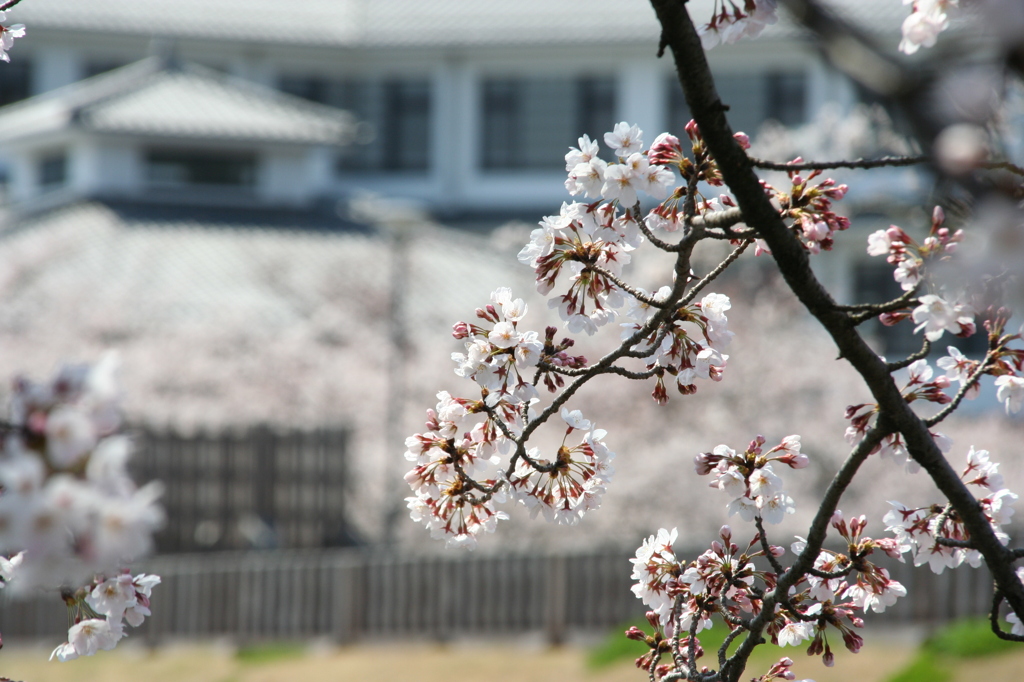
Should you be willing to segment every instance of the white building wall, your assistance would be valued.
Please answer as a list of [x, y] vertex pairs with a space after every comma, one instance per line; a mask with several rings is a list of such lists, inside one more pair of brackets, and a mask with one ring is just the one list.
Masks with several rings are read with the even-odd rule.
[[41, 94], [74, 82], [83, 78], [84, 56], [76, 47], [54, 44], [34, 46], [31, 58], [31, 93], [36, 94]]
[[644, 142], [649, 145], [659, 133], [665, 131], [667, 107], [666, 86], [667, 79], [659, 64], [649, 59], [644, 60], [635, 59], [623, 62], [617, 73], [617, 98], [618, 120], [638, 125], [644, 133]]
[[269, 201], [293, 204], [299, 204], [309, 199], [306, 192], [310, 167], [308, 156], [300, 150], [282, 150], [265, 151], [261, 158], [258, 170], [257, 191], [261, 199]]

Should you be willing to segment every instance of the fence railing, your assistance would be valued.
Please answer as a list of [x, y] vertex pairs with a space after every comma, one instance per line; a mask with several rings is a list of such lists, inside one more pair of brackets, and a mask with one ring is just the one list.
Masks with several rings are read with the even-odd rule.
[[339, 547], [352, 544], [353, 536], [346, 512], [348, 481], [345, 430], [278, 431], [263, 426], [242, 431], [183, 435], [171, 430], [136, 429], [138, 455], [131, 460], [134, 479], [139, 481], [160, 480], [166, 489], [161, 501], [167, 513], [168, 524], [155, 536], [159, 552], [189, 552], [212, 550]]
[[[541, 631], [552, 641], [561, 641], [569, 632], [604, 631], [642, 616], [644, 608], [631, 592], [629, 554], [620, 551], [490, 556], [398, 557], [351, 549], [215, 553], [163, 556], [149, 560], [141, 569], [161, 575], [164, 582], [153, 591], [152, 616], [135, 635], [155, 643], [169, 637], [199, 638], [224, 635], [244, 640], [327, 636], [339, 643], [395, 635], [445, 639], [471, 635], [500, 635]], [[870, 614], [865, 620], [893, 625], [906, 623], [937, 624], [960, 617], [984, 614], [991, 604], [992, 586], [987, 570], [964, 567], [935, 576], [927, 569], [891, 562], [892, 577], [905, 585], [910, 595], [882, 614]], [[50, 594], [27, 602], [5, 600], [0, 608], [0, 631], [5, 636], [46, 636], [62, 642], [67, 633], [64, 607], [58, 595]]]

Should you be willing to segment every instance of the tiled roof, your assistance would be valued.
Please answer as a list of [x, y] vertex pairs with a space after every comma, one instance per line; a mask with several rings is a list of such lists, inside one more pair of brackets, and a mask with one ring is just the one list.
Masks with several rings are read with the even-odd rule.
[[354, 121], [347, 112], [315, 104], [195, 65], [173, 66], [156, 57], [67, 86], [0, 110], [0, 141], [53, 132], [68, 126], [94, 132], [179, 138], [279, 142], [301, 144], [340, 144], [350, 139]]
[[[286, 4], [274, 0], [34, 0], [17, 8], [16, 18], [30, 27], [260, 42], [356, 47], [389, 47], [412, 46], [649, 42], [658, 38], [658, 28], [652, 8], [647, 0], [518, 0], [511, 2], [484, 0], [295, 0]], [[869, 29], [898, 34], [899, 24], [909, 11], [896, 0], [828, 0]], [[711, 14], [712, 0], [690, 0], [691, 13], [704, 22]], [[777, 37], [792, 34], [795, 28], [784, 20], [767, 32]]]

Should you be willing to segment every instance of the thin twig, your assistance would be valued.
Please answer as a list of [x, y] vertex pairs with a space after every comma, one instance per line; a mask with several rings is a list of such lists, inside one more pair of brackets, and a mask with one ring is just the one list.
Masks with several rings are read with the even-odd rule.
[[930, 428], [942, 421], [954, 411], [964, 399], [969, 390], [971, 390], [988, 368], [988, 366], [995, 358], [997, 352], [996, 348], [988, 351], [985, 357], [962, 385], [953, 399], [945, 408], [935, 415], [930, 418], [923, 420], [926, 426]]
[[982, 164], [984, 168], [996, 170], [1006, 170], [1017, 175], [1024, 176], [1024, 168], [1008, 161], [1001, 161], [997, 162], [990, 162]]
[[722, 273], [733, 262], [741, 255], [752, 242], [748, 240], [743, 242], [738, 246], [717, 266], [691, 288], [680, 302], [680, 306], [689, 304], [696, 296], [703, 289]]
[[582, 271], [591, 271], [600, 275], [613, 282], [615, 285], [641, 302], [657, 308], [661, 308], [665, 307], [665, 302], [657, 299], [650, 295], [645, 295], [635, 288], [607, 269], [597, 265], [591, 264], [585, 264]]
[[903, 360], [895, 362], [889, 363], [886, 366], [891, 373], [908, 367], [915, 362], [928, 356], [931, 350], [931, 344], [926, 337], [920, 350], [910, 355]]
[[9, 0], [3, 3], [0, 7], [0, 12], [5, 11], [9, 9], [18, 4], [22, 0]]
[[836, 310], [854, 313], [851, 318], [856, 326], [866, 321], [887, 312], [892, 312], [918, 303], [916, 297], [917, 287], [888, 302], [873, 304], [868, 303], [847, 305], [835, 305]]
[[750, 161], [753, 166], [767, 170], [796, 171], [809, 170], [826, 170], [842, 168], [859, 169], [869, 169], [883, 167], [895, 167], [916, 165], [931, 161], [927, 156], [919, 155], [917, 156], [887, 156], [876, 159], [867, 159], [845, 160], [830, 162], [775, 162], [751, 157]]
[[772, 553], [765, 532], [761, 516], [759, 514], [755, 516], [755, 524], [758, 531], [760, 544], [767, 560], [776, 574], [780, 574], [784, 572], [784, 568], [778, 560]]

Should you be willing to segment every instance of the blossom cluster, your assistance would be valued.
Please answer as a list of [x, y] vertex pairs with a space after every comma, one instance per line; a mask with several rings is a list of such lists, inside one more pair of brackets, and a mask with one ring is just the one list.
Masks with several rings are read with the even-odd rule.
[[540, 460], [539, 449], [530, 449], [529, 456], [520, 458], [509, 481], [514, 497], [530, 509], [533, 516], [541, 511], [547, 520], [563, 524], [574, 525], [588, 511], [599, 507], [603, 495], [614, 471], [611, 465], [614, 455], [603, 442], [606, 432], [596, 428], [577, 410], [572, 411], [562, 408], [561, 417], [567, 425], [566, 438], [578, 430], [582, 435], [581, 443], [569, 448], [563, 440], [553, 461]]
[[704, 50], [710, 49], [719, 44], [730, 44], [746, 38], [756, 38], [767, 26], [777, 23], [777, 0], [716, 0], [714, 12], [709, 22], [698, 30]]
[[[769, 544], [757, 532], [742, 550], [734, 541], [731, 527], [723, 526], [711, 547], [692, 562], [680, 561], [674, 549], [678, 531], [662, 529], [643, 542], [633, 560], [633, 592], [653, 610], [647, 616], [656, 633], [648, 638], [642, 631], [628, 632], [626, 637], [646, 641], [653, 651], [636, 662], [649, 670], [654, 664], [651, 654], [661, 654], [666, 638], [687, 634], [680, 652], [687, 650], [690, 636], [695, 639], [697, 657], [702, 652], [696, 635], [714, 625], [713, 616], [721, 617], [730, 629], [763, 610], [763, 595], [776, 587], [778, 572], [758, 570], [754, 559], [765, 556], [774, 567], [786, 550]], [[815, 572], [799, 578], [786, 596], [780, 598], [765, 633], [774, 644], [796, 646], [807, 641], [809, 655], [821, 655], [828, 666], [835, 660], [826, 634], [829, 627], [837, 628], [849, 650], [857, 652], [864, 642], [854, 629], [863, 627], [862, 615], [869, 611], [882, 612], [907, 592], [890, 574], [866, 558], [878, 550], [892, 557], [900, 556], [896, 541], [889, 538], [878, 540], [862, 536], [867, 523], [863, 515], [847, 522], [839, 510], [831, 518], [831, 525], [846, 542], [845, 553], [823, 550], [815, 560]], [[797, 554], [804, 552], [805, 542], [799, 537], [791, 549]]]
[[[907, 369], [907, 380], [900, 392], [908, 403], [920, 400], [942, 404], [949, 404], [953, 399], [944, 391], [952, 385], [949, 374], [933, 378], [934, 371], [926, 359], [920, 359], [910, 364]], [[848, 406], [845, 415], [850, 423], [845, 432], [845, 439], [852, 445], [856, 444], [876, 422], [878, 409], [876, 404], [868, 403]], [[916, 473], [921, 467], [911, 458], [904, 442], [902, 434], [897, 432], [885, 436], [880, 444], [873, 449], [871, 454], [878, 454], [881, 459], [889, 460], [902, 467], [909, 473]], [[941, 432], [930, 432], [933, 440], [943, 453], [948, 452], [953, 442]]]
[[869, 235], [867, 253], [871, 256], [886, 256], [888, 262], [897, 266], [893, 276], [904, 291], [911, 291], [917, 288], [921, 281], [925, 261], [932, 258], [945, 258], [955, 252], [963, 238], [963, 230], [957, 230], [952, 233], [944, 226], [945, 216], [942, 207], [936, 206], [933, 211], [931, 227], [928, 237], [920, 244], [898, 226], [892, 224], [887, 230], [879, 230]]
[[[834, 243], [835, 232], [847, 230], [850, 225], [849, 219], [832, 211], [832, 202], [843, 198], [849, 189], [846, 184], [837, 185], [833, 179], [826, 178], [815, 184], [811, 181], [821, 175], [821, 171], [813, 170], [806, 177], [796, 170], [787, 171], [791, 185], [789, 192], [782, 192], [763, 182], [765, 189], [774, 194], [782, 209], [782, 215], [793, 220], [792, 229], [810, 253], [816, 254], [823, 250], [831, 250]], [[803, 160], [798, 156], [792, 163], [797, 164]], [[761, 251], [767, 251], [767, 246], [761, 246]]]
[[[16, 380], [0, 447], [0, 553], [14, 556], [0, 559], [0, 576], [15, 592], [24, 593], [36, 588], [62, 587], [73, 625], [67, 642], [54, 652], [56, 659], [65, 660], [111, 648], [124, 635], [122, 620], [137, 627], [148, 614], [151, 589], [160, 579], [155, 576], [119, 574], [124, 567], [151, 550], [153, 533], [161, 527], [165, 515], [157, 502], [162, 490], [156, 482], [137, 488], [125, 469], [132, 449], [129, 438], [121, 432], [120, 391], [116, 378], [117, 358], [111, 354], [95, 365], [70, 365], [62, 367], [49, 382], [37, 383], [24, 379]], [[89, 584], [75, 592], [66, 586]], [[96, 577], [104, 575], [118, 575], [108, 580]]]
[[697, 475], [713, 474], [714, 479], [710, 485], [726, 493], [731, 499], [728, 507], [729, 515], [739, 514], [743, 520], [750, 522], [758, 518], [773, 524], [780, 523], [786, 514], [795, 513], [794, 501], [783, 489], [783, 481], [773, 469], [773, 462], [795, 469], [805, 468], [809, 462], [807, 455], [800, 452], [801, 440], [799, 435], [786, 436], [779, 445], [763, 451], [765, 439], [760, 435], [751, 441], [745, 452], [739, 454], [727, 445], [719, 445], [710, 453], [700, 453], [694, 458]]
[[162, 490], [159, 483], [152, 482], [137, 489], [125, 468], [132, 449], [130, 439], [120, 432], [121, 424], [116, 356], [110, 355], [94, 366], [63, 366], [48, 383], [36, 383], [22, 378], [15, 382], [2, 450], [0, 472], [0, 554], [24, 552], [14, 585], [19, 591], [38, 586], [81, 584], [97, 574], [111, 574], [150, 551], [153, 533], [161, 527], [165, 515], [157, 502]]
[[[847, 648], [856, 654], [864, 642], [855, 630], [863, 627], [863, 617], [869, 610], [879, 614], [907, 593], [905, 587], [891, 578], [887, 570], [874, 564], [868, 557], [878, 550], [891, 557], [898, 557], [896, 543], [890, 538], [875, 539], [862, 535], [868, 523], [866, 517], [860, 516], [847, 520], [839, 509], [830, 518], [830, 525], [847, 544], [843, 553], [822, 549], [815, 560], [813, 571], [802, 576], [791, 590], [786, 607], [768, 628], [773, 642], [783, 646], [799, 644], [810, 639], [808, 655], [822, 655], [825, 665], [832, 665], [835, 660], [826, 636], [828, 626], [835, 627], [840, 633]], [[806, 540], [798, 537], [790, 548], [798, 555], [806, 550]]]
[[898, 49], [907, 54], [914, 54], [921, 47], [932, 47], [936, 43], [938, 35], [949, 26], [949, 21], [947, 11], [952, 8], [957, 8], [960, 0], [904, 0], [904, 4], [912, 4], [912, 12], [903, 22], [901, 28], [903, 36]]
[[[561, 416], [567, 426], [563, 442], [552, 461], [543, 460], [536, 447], [514, 459], [511, 473], [499, 469], [500, 452], [508, 453], [510, 442], [500, 428], [495, 428], [482, 402], [454, 398], [442, 391], [436, 410], [429, 411], [428, 431], [407, 438], [407, 458], [417, 464], [405, 477], [416, 495], [406, 499], [413, 519], [425, 523], [433, 537], [445, 539], [448, 546], [476, 547], [476, 535], [483, 531], [493, 532], [498, 521], [509, 517], [495, 506], [511, 497], [531, 510], [559, 523], [574, 524], [589, 510], [597, 508], [613, 470], [610, 463], [614, 456], [604, 443], [605, 431], [596, 428], [577, 411], [562, 410]], [[569, 446], [565, 440], [576, 431], [580, 435], [580, 443]], [[479, 413], [486, 418], [469, 427], [468, 422]]]
[[0, 60], [6, 62], [10, 62], [10, 57], [7, 52], [13, 47], [14, 38], [24, 37], [26, 30], [24, 24], [19, 24], [5, 25], [7, 18], [5, 11], [0, 11]]
[[68, 641], [55, 648], [50, 657], [63, 662], [83, 656], [93, 655], [99, 650], [112, 650], [119, 640], [126, 636], [124, 623], [137, 628], [151, 612], [149, 607], [152, 588], [161, 582], [159, 576], [143, 574], [133, 576], [127, 572], [108, 579], [96, 578], [91, 589], [84, 587], [73, 593], [69, 591], [65, 593], [64, 598], [69, 610], [69, 619], [74, 623], [68, 630]]
[[[940, 573], [946, 568], [955, 568], [964, 562], [976, 567], [981, 564], [981, 555], [977, 550], [958, 545], [969, 543], [970, 538], [960, 518], [952, 508], [935, 505], [918, 508], [910, 508], [899, 502], [891, 501], [892, 508], [883, 518], [888, 530], [894, 533], [901, 560], [904, 553], [911, 553], [916, 567], [927, 563], [933, 572]], [[998, 464], [991, 461], [988, 451], [972, 449], [967, 454], [967, 463], [960, 476], [962, 481], [979, 495], [978, 499], [982, 512], [1004, 544], [1010, 539], [1000, 528], [1009, 523], [1014, 511], [1012, 504], [1019, 497], [1004, 487], [1003, 477], [998, 471]], [[955, 544], [942, 544], [948, 540]]]
[[[632, 347], [635, 352], [646, 359], [646, 368], [656, 379], [652, 397], [660, 404], [666, 403], [670, 397], [665, 382], [666, 376], [674, 378], [675, 386], [682, 395], [695, 394], [697, 379], [722, 380], [729, 356], [722, 352], [730, 343], [734, 335], [728, 328], [728, 319], [725, 313], [731, 308], [731, 300], [723, 294], [709, 293], [696, 305], [678, 307], [661, 328], [650, 332]], [[621, 339], [625, 342], [649, 327], [650, 320], [660, 311], [658, 307], [670, 293], [669, 287], [664, 287], [651, 296], [641, 288], [629, 299], [626, 317], [635, 321], [622, 323]]]

